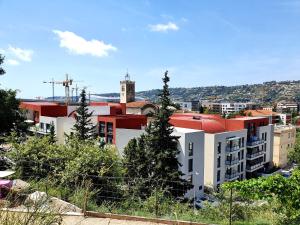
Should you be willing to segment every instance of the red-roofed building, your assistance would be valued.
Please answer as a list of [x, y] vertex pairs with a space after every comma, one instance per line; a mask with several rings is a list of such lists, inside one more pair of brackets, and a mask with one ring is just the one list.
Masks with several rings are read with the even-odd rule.
[[247, 176], [248, 177], [256, 176], [265, 169], [269, 167], [272, 161], [273, 143], [273, 125], [270, 125], [267, 117], [242, 117], [229, 119], [225, 119], [218, 115], [213, 115], [190, 113], [184, 113], [182, 114], [175, 114], [170, 118], [170, 122], [174, 127], [178, 127], [190, 129], [201, 130], [205, 131], [205, 157], [204, 168], [205, 172], [204, 181], [206, 185], [211, 186], [215, 188], [225, 181], [229, 181], [237, 179], [243, 179]]

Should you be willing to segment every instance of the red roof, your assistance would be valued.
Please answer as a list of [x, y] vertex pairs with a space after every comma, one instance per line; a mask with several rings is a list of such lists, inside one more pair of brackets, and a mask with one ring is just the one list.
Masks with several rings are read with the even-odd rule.
[[150, 102], [146, 101], [134, 101], [136, 102], [132, 102], [126, 103], [126, 107], [131, 108], [141, 108], [148, 104], [152, 104]]
[[186, 113], [176, 113], [171, 116], [170, 120], [170, 124], [176, 127], [179, 127], [192, 129], [203, 130], [207, 133], [218, 133], [230, 131], [235, 131], [245, 129], [247, 128], [247, 123], [250, 122], [255, 123], [259, 126], [264, 126], [268, 124], [268, 119], [263, 117], [243, 117], [228, 119], [223, 119], [220, 115], [216, 114], [208, 114]]
[[213, 116], [211, 116], [215, 118], [209, 118], [209, 116], [205, 118], [205, 115], [203, 118], [202, 115], [198, 114], [197, 116], [188, 115], [184, 115], [180, 116], [181, 115], [175, 115], [170, 118], [170, 124], [171, 124], [176, 127], [180, 127], [192, 129], [203, 130], [208, 133], [217, 133], [226, 132], [225, 124], [220, 121]]

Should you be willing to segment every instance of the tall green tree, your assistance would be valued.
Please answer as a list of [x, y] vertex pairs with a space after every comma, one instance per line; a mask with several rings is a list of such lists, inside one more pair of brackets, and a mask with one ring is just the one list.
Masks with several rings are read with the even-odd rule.
[[9, 133], [13, 130], [15, 130], [18, 134], [23, 133], [26, 131], [27, 126], [25, 122], [24, 121], [25, 119], [24, 114], [19, 108], [20, 101], [16, 98], [16, 91], [10, 90], [6, 90], [0, 89], [0, 106], [1, 104], [0, 111], [0, 134], [4, 135]]
[[173, 135], [174, 129], [169, 122], [170, 117], [173, 113], [173, 109], [174, 105], [170, 98], [169, 83], [170, 79], [168, 75], [168, 71], [165, 71], [163, 79], [163, 88], [159, 95], [159, 103], [160, 107], [157, 112], [153, 120], [150, 124], [146, 131], [148, 136], [147, 144], [146, 148], [148, 152], [148, 156], [150, 160], [150, 178], [156, 182], [160, 185], [162, 189], [166, 190], [175, 196], [178, 195], [182, 195], [186, 192], [187, 188], [191, 188], [191, 184], [182, 178], [184, 174], [180, 171], [180, 167], [182, 166], [179, 162], [177, 157], [180, 152], [178, 148], [178, 141], [179, 137]]
[[80, 95], [80, 104], [76, 111], [75, 117], [76, 121], [75, 125], [74, 125], [73, 129], [75, 132], [74, 136], [75, 135], [78, 139], [82, 141], [89, 140], [93, 139], [96, 135], [95, 132], [95, 128], [96, 126], [92, 124], [91, 118], [92, 114], [93, 113], [88, 111], [88, 107], [85, 90], [83, 89]]
[[168, 75], [168, 71], [166, 71], [163, 78], [163, 88], [159, 95], [159, 101], [160, 107], [155, 114], [151, 123], [147, 126], [145, 134], [139, 139], [131, 141], [125, 149], [124, 155], [127, 175], [131, 177], [135, 176], [143, 179], [149, 182], [147, 186], [149, 190], [145, 192], [150, 193], [155, 187], [163, 190], [174, 196], [183, 196], [187, 190], [192, 187], [190, 183], [182, 178], [183, 174], [180, 170], [181, 165], [178, 160], [177, 157], [180, 152], [178, 149], [178, 137], [173, 135], [173, 128], [170, 124], [169, 121], [175, 107], [170, 98], [169, 86], [168, 85], [170, 79]]
[[1, 65], [4, 63], [4, 55], [3, 57], [0, 53], [0, 75], [4, 75], [5, 74], [5, 70], [3, 69]]

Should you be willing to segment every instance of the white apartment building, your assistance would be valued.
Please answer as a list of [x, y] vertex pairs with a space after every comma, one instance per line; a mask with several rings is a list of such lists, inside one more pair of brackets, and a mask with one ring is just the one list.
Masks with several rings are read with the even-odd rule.
[[217, 133], [205, 133], [205, 159], [204, 164], [205, 172], [204, 181], [205, 185], [213, 188], [214, 189], [218, 188], [221, 184], [227, 181], [232, 181], [237, 179], [241, 180], [245, 179], [246, 175], [246, 151], [247, 129], [241, 129], [243, 130]]
[[[186, 193], [186, 197], [191, 198], [203, 196], [204, 186], [204, 131], [183, 128], [175, 127], [174, 130], [173, 135], [179, 137], [178, 144], [178, 149], [180, 152], [178, 156], [178, 160], [181, 165], [180, 170], [185, 174], [183, 178], [190, 181], [193, 185], [193, 188]], [[139, 137], [145, 130], [140, 130], [122, 129], [116, 128], [116, 146], [118, 150], [120, 155], [123, 155], [123, 151], [127, 144], [131, 139]]]
[[281, 101], [283, 102], [278, 102], [277, 105], [277, 112], [284, 113], [298, 112], [298, 107], [299, 109], [298, 103], [292, 102], [287, 102]]
[[248, 108], [252, 108], [253, 104], [254, 103], [220, 103], [221, 112], [222, 114], [226, 114], [237, 113], [244, 109]]
[[178, 149], [180, 150], [180, 154], [178, 156], [178, 161], [183, 165], [179, 169], [185, 174], [183, 178], [191, 181], [194, 186], [193, 188], [187, 192], [186, 197], [190, 198], [202, 196], [204, 192], [204, 131], [175, 127], [173, 134], [176, 136], [179, 136]]

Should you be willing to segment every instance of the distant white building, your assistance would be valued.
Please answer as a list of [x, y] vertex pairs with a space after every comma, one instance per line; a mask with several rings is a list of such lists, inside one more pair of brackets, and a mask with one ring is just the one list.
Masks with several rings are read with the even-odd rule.
[[254, 104], [252, 103], [220, 103], [221, 112], [222, 114], [226, 114], [237, 113], [244, 109], [252, 109]]

